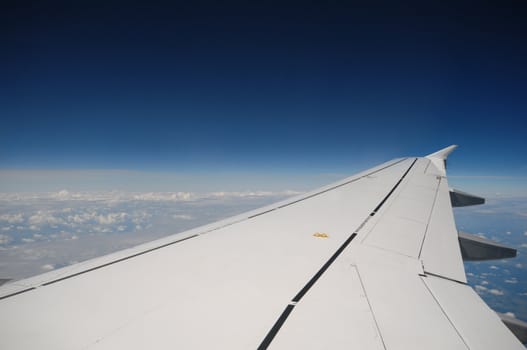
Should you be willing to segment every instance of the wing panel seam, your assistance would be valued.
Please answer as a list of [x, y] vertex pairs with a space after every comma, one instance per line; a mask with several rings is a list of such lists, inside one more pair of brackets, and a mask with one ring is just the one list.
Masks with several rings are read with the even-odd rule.
[[36, 288], [34, 287], [29, 287], [31, 288], [24, 289], [7, 295], [0, 297], [0, 300], [4, 299], [17, 295], [30, 291]]
[[[335, 189], [349, 184], [384, 170], [388, 168], [396, 165], [402, 162], [407, 160], [409, 158], [404, 158], [396, 162], [390, 164], [384, 167], [359, 177], [346, 182], [341, 184], [339, 184], [327, 189], [313, 194], [297, 200], [280, 206], [274, 209], [268, 210], [267, 212], [277, 209], [280, 209], [305, 200], [327, 192]], [[253, 216], [258, 216], [258, 214]]]
[[102, 268], [136, 257], [168, 246], [185, 241], [192, 238], [199, 236], [198, 233], [194, 235], [190, 236], [182, 239], [167, 243], [163, 245], [149, 249], [144, 251], [109, 262], [83, 271], [54, 280], [44, 283], [40, 286], [46, 286], [74, 277]]
[[263, 350], [267, 349], [278, 332], [289, 316], [293, 309], [296, 305], [323, 274], [333, 263], [344, 250], [351, 242], [355, 238], [358, 233], [354, 232], [346, 240], [337, 250], [330, 258], [308, 282], [295, 296], [291, 301], [275, 323], [271, 329], [267, 334], [264, 339], [258, 347], [258, 350]]
[[[306, 284], [295, 296], [286, 307], [264, 339], [259, 346], [258, 350], [266, 350], [297, 304], [324, 273], [333, 263], [357, 235], [359, 231], [364, 225], [382, 206], [393, 193], [403, 180], [412, 168], [418, 159], [414, 158], [413, 162], [391, 190], [383, 199], [369, 216], [367, 216], [356, 231], [349, 237], [346, 240], [328, 260]], [[345, 185], [377, 172], [376, 171], [369, 174], [320, 192], [314, 194], [283, 206], [276, 209], [299, 202], [300, 201]], [[380, 333], [377, 322], [374, 318], [377, 329], [382, 340], [382, 336]], [[396, 164], [409, 158], [407, 158], [387, 166], [388, 167]], [[371, 306], [368, 299], [368, 304], [371, 311]], [[361, 281], [361, 287], [364, 288]], [[387, 167], [378, 170], [379, 171], [384, 169]], [[384, 341], [382, 341], [385, 348]]]
[[439, 178], [434, 196], [434, 201], [432, 207], [428, 216], [428, 218], [424, 234], [421, 243], [418, 256], [418, 259], [421, 259], [422, 251], [428, 232], [430, 223], [434, 210], [436, 206], [442, 178]]
[[416, 157], [410, 166], [396, 184], [391, 190], [377, 206], [370, 215], [370, 216], [374, 216], [380, 209], [397, 188], [412, 168], [418, 159]]
[[455, 326], [454, 324], [444, 309], [441, 305], [439, 301], [435, 296], [429, 287], [426, 283], [424, 279], [425, 277], [420, 276], [419, 278], [420, 278], [426, 289], [430, 294], [440, 309], [441, 311], [460, 338], [467, 349], [471, 349], [470, 348], [463, 337]]
[[371, 304], [367, 293], [360, 273], [358, 266], [354, 266], [358, 275], [362, 290], [364, 291], [364, 295], [373, 318], [378, 333], [381, 339], [382, 344], [384, 349], [387, 349], [385, 344], [384, 339], [380, 330], [380, 328], [376, 317]]

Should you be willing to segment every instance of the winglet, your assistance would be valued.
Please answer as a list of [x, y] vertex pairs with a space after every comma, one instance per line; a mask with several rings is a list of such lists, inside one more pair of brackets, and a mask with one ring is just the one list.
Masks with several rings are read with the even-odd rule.
[[452, 145], [433, 153], [426, 156], [426, 158], [430, 159], [434, 158], [444, 160], [446, 160], [449, 154], [455, 150], [458, 146], [456, 145]]
[[[457, 145], [452, 145], [442, 149], [434, 153], [427, 155], [426, 158], [430, 160], [434, 164], [437, 171], [436, 175], [442, 176], [446, 176], [446, 168], [447, 164], [446, 160], [449, 154], [454, 151], [457, 147]], [[433, 169], [429, 169], [428, 172], [434, 173]]]

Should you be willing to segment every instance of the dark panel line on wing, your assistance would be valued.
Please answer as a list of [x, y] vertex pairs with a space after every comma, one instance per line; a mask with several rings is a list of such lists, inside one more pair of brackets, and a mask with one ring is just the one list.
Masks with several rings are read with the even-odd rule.
[[300, 300], [309, 290], [336, 259], [342, 252], [350, 243], [356, 237], [357, 233], [353, 233], [341, 246], [331, 257], [322, 267], [310, 280], [297, 294], [292, 300], [294, 302], [299, 302]]
[[266, 211], [252, 215], [247, 218], [250, 219], [264, 214], [268, 213], [277, 209], [278, 208], [272, 208], [274, 209], [270, 209]]
[[[166, 247], [198, 236], [200, 234], [196, 234], [191, 236], [140, 252], [126, 257], [101, 265], [70, 275], [44, 283], [40, 286], [46, 286], [78, 276], [82, 274], [103, 268], [114, 264], [120, 262]], [[299, 202], [343, 186], [386, 169], [407, 160], [407, 158], [402, 158], [402, 159], [377, 170], [360, 177], [332, 187], [325, 190], [300, 199], [296, 201], [285, 204], [279, 207], [275, 208], [250, 216], [249, 219], [259, 216], [264, 214]], [[321, 269], [295, 297], [299, 300], [312, 286], [342, 251], [353, 238], [356, 234], [355, 232], [344, 244], [346, 245], [340, 248]], [[27, 289], [1, 297], [0, 300], [26, 292], [37, 288], [35, 286]], [[409, 168], [403, 177], [408, 173]]]
[[464, 285], [467, 285], [467, 283], [444, 276], [432, 273], [425, 270], [424, 269], [425, 276], [423, 277], [431, 276], [439, 278], [453, 282]]
[[293, 309], [295, 305], [291, 304], [288, 304], [283, 312], [273, 326], [262, 342], [258, 347], [257, 349], [259, 350], [263, 350], [267, 349], [270, 344], [290, 314]]
[[[297, 200], [283, 205], [275, 209], [279, 209], [280, 209], [291, 205], [316, 196], [327, 192], [346, 185], [359, 180], [363, 178], [371, 175], [381, 171], [398, 164], [406, 160], [407, 160], [407, 158], [403, 158], [403, 159], [388, 165], [373, 172], [369, 173], [357, 178], [353, 179], [342, 184], [337, 185], [323, 191], [315, 193], [306, 197]], [[268, 212], [274, 210], [274, 209], [268, 211]]]
[[427, 284], [424, 279], [425, 277], [421, 277], [421, 280], [423, 284], [436, 303], [439, 308], [457, 334], [462, 341], [468, 350], [470, 347], [458, 329], [445, 310], [442, 305], [436, 297], [436, 296], [432, 291]]
[[374, 321], [377, 332], [381, 340], [384, 349], [387, 349], [386, 346], [381, 330], [379, 326], [379, 323], [376, 316], [374, 311], [373, 310], [370, 299], [367, 294], [366, 291], [364, 283], [360, 272], [356, 265], [355, 267], [354, 265], [356, 273], [359, 279], [359, 282], [361, 286], [362, 291], [364, 292], [364, 296], [366, 300], [372, 316]]
[[230, 222], [222, 226], [213, 228], [203, 232], [199, 233], [200, 235], [209, 233], [222, 228], [227, 227], [246, 220], [251, 219], [256, 217], [288, 206], [311, 198], [324, 193], [332, 190], [346, 185], [372, 175], [379, 172], [396, 165], [404, 161], [408, 160], [408, 158], [402, 158], [383, 167], [369, 173], [348, 181], [342, 184], [336, 185], [330, 188], [310, 195], [285, 204], [279, 206], [274, 208], [269, 209], [263, 212], [254, 214], [246, 218], [244, 218], [234, 222]]
[[[287, 306], [283, 313], [280, 316], [257, 349], [260, 350], [266, 350], [276, 335], [291, 313], [295, 306], [313, 286], [324, 273], [333, 263], [357, 235], [357, 231], [368, 221], [369, 215], [355, 232], [346, 240], [319, 270], [296, 295]], [[416, 157], [410, 166], [388, 194], [379, 204], [370, 215], [373, 216], [382, 206], [399, 185], [409, 172], [418, 159]], [[320, 192], [294, 202], [289, 203], [279, 208], [296, 203], [300, 201], [328, 191], [335, 188], [342, 186], [359, 179], [359, 178], [350, 181], [344, 184], [339, 185], [325, 191]], [[391, 164], [390, 166], [397, 164], [398, 163]], [[378, 171], [385, 169], [386, 168], [380, 169]]]
[[85, 270], [74, 274], [70, 275], [42, 284], [42, 286], [46, 286], [58, 282], [90, 272], [120, 262], [151, 252], [160, 249], [189, 239], [194, 238], [198, 236], [197, 234], [178, 240], [164, 244], [160, 246], [149, 249], [117, 260]]
[[24, 293], [31, 290], [35, 289], [35, 287], [30, 287], [32, 288], [29, 288], [13, 293], [0, 297], [0, 300], [4, 299], [17, 295]]
[[[419, 251], [418, 257], [420, 260], [425, 241], [426, 240], [431, 218], [435, 209], [437, 203], [437, 199], [439, 192], [439, 191], [441, 184], [442, 179], [440, 176], [438, 179], [437, 185], [434, 196], [433, 204], [427, 219], [427, 225], [426, 223], [425, 233], [422, 239]], [[460, 243], [460, 248], [463, 249], [461, 245]]]
[[374, 216], [378, 211], [385, 203], [387, 200], [393, 193], [403, 180], [417, 161], [417, 157], [412, 163], [405, 173], [403, 175], [396, 184], [387, 195], [378, 205], [373, 211], [370, 215], [370, 216]]
[[297, 302], [301, 300], [302, 298], [317, 281], [330, 266], [350, 243], [356, 237], [357, 233], [353, 233], [338, 249], [320, 269], [296, 295], [287, 306], [283, 313], [280, 316], [266, 336], [258, 348], [258, 350], [265, 350], [270, 344], [290, 314]]

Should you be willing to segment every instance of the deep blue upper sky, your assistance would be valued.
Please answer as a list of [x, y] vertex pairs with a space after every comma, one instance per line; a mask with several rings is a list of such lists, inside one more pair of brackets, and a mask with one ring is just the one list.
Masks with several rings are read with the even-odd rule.
[[133, 4], [129, 1], [74, 1], [67, 4], [39, 2], [31, 5], [18, 3], [0, 9], [2, 53], [0, 57], [0, 169], [121, 169], [178, 171], [183, 169], [206, 170], [342, 170], [351, 162], [370, 165], [395, 157], [426, 154], [455, 142], [462, 147], [456, 155], [457, 169], [464, 174], [493, 175], [526, 175], [527, 87], [527, 11], [518, 4], [500, 2], [491, 6], [479, 2], [432, 5], [426, 2], [388, 4], [379, 2], [357, 5], [334, 2], [251, 2], [216, 4], [200, 1]]

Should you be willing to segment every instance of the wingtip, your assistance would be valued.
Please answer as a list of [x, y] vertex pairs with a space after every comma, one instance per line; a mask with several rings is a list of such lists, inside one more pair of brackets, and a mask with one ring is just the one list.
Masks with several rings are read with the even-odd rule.
[[446, 160], [450, 153], [451, 153], [459, 146], [455, 145], [452, 145], [447, 147], [433, 153], [426, 156], [426, 158], [434, 158], [439, 159]]

